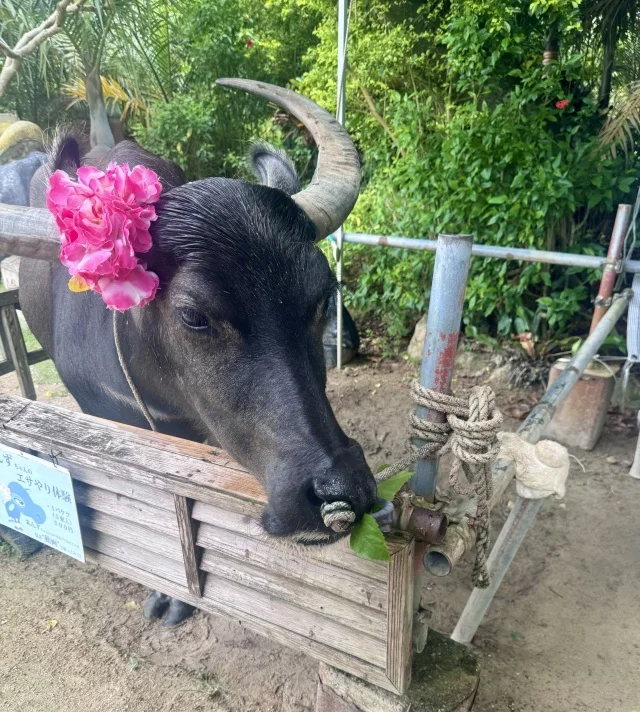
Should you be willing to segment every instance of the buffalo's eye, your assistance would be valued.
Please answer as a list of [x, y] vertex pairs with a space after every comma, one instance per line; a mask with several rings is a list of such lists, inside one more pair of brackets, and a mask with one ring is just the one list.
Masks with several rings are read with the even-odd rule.
[[196, 330], [204, 330], [209, 328], [209, 322], [206, 316], [200, 312], [190, 308], [184, 308], [180, 310], [180, 316], [183, 322], [188, 328]]

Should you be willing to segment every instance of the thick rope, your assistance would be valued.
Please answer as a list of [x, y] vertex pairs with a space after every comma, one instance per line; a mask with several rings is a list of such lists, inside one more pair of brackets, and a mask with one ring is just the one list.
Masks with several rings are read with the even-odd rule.
[[117, 325], [118, 311], [114, 309], [113, 314], [113, 332], [115, 345], [119, 363], [125, 377], [136, 402], [142, 412], [152, 431], [157, 431], [157, 428], [151, 415], [145, 403], [130, 374], [122, 352], [118, 329]]
[[[503, 421], [502, 414], [495, 408], [495, 396], [491, 388], [484, 386], [473, 387], [465, 398], [450, 396], [425, 388], [416, 381], [412, 384], [412, 398], [417, 405], [446, 415], [446, 423], [436, 423], [417, 417], [413, 412], [410, 417], [410, 436], [425, 441], [424, 445], [413, 447], [409, 454], [386, 469], [376, 474], [376, 482], [383, 482], [399, 472], [405, 471], [418, 460], [443, 456], [450, 451], [455, 457], [449, 475], [449, 482], [458, 495], [475, 495], [477, 499], [477, 511], [474, 525], [476, 533], [476, 557], [473, 574], [474, 586], [484, 589], [491, 583], [486, 565], [490, 540], [490, 504], [492, 493], [491, 465], [498, 455], [500, 445], [496, 435]], [[355, 519], [348, 503], [340, 502], [322, 506], [321, 512], [326, 525], [336, 531], [347, 531]]]

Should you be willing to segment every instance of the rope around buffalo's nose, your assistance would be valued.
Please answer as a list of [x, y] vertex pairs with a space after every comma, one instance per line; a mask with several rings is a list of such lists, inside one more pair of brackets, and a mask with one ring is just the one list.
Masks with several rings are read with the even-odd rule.
[[[410, 416], [410, 437], [427, 441], [425, 445], [412, 447], [410, 454], [375, 475], [376, 482], [382, 482], [403, 471], [421, 459], [440, 457], [451, 451], [454, 459], [449, 475], [449, 483], [458, 495], [475, 495], [477, 499], [477, 512], [475, 521], [476, 537], [476, 557], [473, 574], [474, 586], [485, 589], [490, 582], [487, 566], [487, 557], [490, 540], [490, 504], [492, 493], [491, 465], [497, 456], [500, 446], [497, 435], [503, 420], [502, 414], [495, 408], [495, 395], [490, 387], [484, 386], [473, 387], [463, 398], [446, 395], [424, 387], [418, 381], [413, 382], [411, 394], [416, 405], [445, 414], [446, 423], [436, 423], [417, 417], [413, 412]], [[321, 515], [326, 526], [336, 532], [347, 532], [355, 521], [355, 514], [347, 502], [334, 502], [321, 505]], [[461, 481], [463, 473], [467, 483]]]

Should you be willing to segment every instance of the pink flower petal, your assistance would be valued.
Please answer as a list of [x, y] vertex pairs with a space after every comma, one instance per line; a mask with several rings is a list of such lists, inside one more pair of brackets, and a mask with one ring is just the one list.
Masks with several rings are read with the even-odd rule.
[[72, 181], [64, 171], [56, 171], [51, 177], [47, 193], [47, 206], [54, 216], [61, 235], [61, 261], [73, 276], [77, 275], [92, 289], [100, 293], [109, 308], [123, 310], [135, 306], [143, 306], [155, 297], [159, 281], [155, 274], [146, 270], [135, 252], [144, 253], [152, 248], [152, 240], [149, 230], [150, 223], [157, 217], [152, 203], [158, 200], [162, 187], [156, 174], [143, 166], [136, 166], [132, 171], [127, 164], [119, 165], [112, 162], [106, 172], [91, 166], [82, 166], [77, 170], [78, 181]]
[[154, 298], [159, 284], [159, 279], [155, 273], [146, 270], [139, 265], [122, 279], [115, 279], [108, 277], [101, 278], [98, 282], [98, 287], [108, 308], [123, 311], [134, 306], [144, 306]]

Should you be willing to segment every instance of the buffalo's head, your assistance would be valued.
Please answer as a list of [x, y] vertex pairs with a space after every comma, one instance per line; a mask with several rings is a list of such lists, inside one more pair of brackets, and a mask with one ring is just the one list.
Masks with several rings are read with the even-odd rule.
[[286, 157], [264, 145], [253, 148], [252, 161], [261, 184], [215, 177], [175, 186], [175, 169], [127, 141], [100, 155], [99, 168], [112, 161], [153, 167], [168, 186], [157, 205], [158, 220], [152, 226], [154, 248], [145, 257], [149, 268], [161, 277], [157, 298], [142, 309], [132, 309], [125, 318], [128, 356], [144, 399], [180, 413], [202, 437], [218, 443], [262, 482], [269, 496], [262, 523], [269, 535], [293, 537], [304, 543], [326, 543], [338, 536], [324, 525], [320, 512], [323, 502], [347, 501], [359, 517], [373, 505], [376, 484], [359, 445], [342, 432], [325, 394], [326, 378], [322, 339], [327, 304], [337, 287], [326, 259], [315, 243], [342, 224], [357, 199], [360, 177], [357, 153], [343, 128], [324, 110], [292, 92], [256, 82], [224, 80], [277, 103], [305, 123], [318, 145], [318, 163], [312, 184], [302, 191], [294, 170]]

